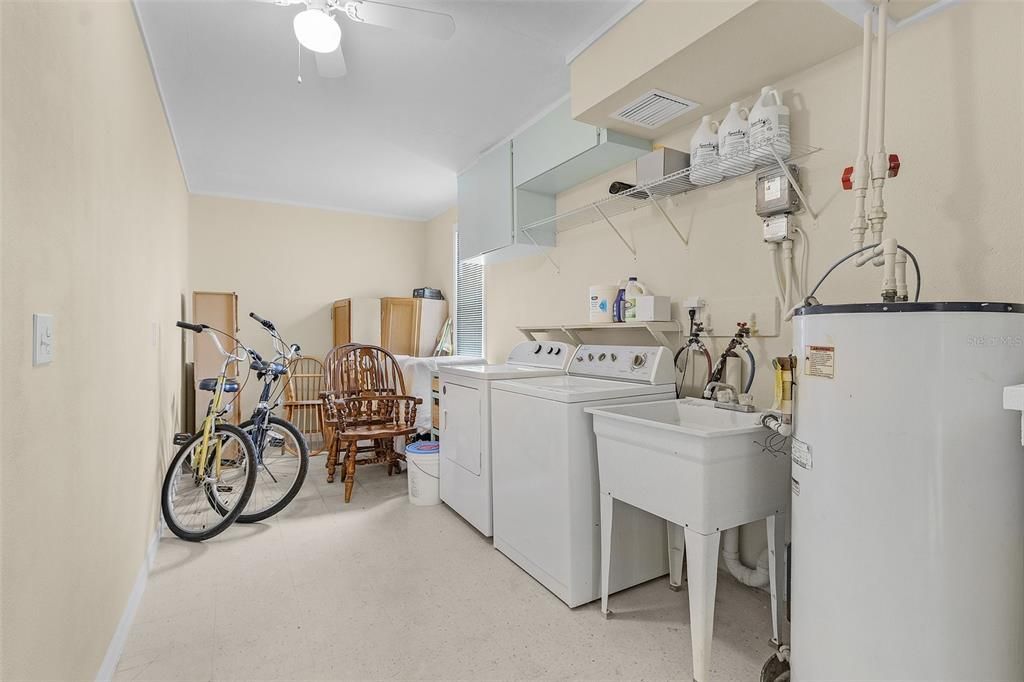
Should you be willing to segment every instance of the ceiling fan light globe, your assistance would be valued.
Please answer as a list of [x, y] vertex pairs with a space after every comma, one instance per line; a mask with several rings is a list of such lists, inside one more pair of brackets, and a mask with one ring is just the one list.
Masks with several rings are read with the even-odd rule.
[[319, 9], [307, 9], [298, 13], [293, 20], [293, 26], [296, 38], [302, 46], [312, 51], [320, 53], [330, 53], [338, 49], [341, 39], [341, 30], [339, 25], [330, 15]]

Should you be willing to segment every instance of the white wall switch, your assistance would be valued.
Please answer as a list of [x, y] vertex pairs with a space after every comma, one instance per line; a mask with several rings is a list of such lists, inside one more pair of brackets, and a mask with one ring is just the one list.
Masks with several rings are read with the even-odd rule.
[[51, 314], [33, 314], [33, 366], [52, 363], [54, 356], [54, 320]]

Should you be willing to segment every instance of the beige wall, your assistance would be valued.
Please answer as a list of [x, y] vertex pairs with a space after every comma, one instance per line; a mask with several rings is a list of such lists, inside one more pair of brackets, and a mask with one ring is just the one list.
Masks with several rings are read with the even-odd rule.
[[[888, 234], [896, 236], [917, 254], [924, 268], [924, 299], [1024, 300], [1024, 193], [1020, 190], [1024, 155], [1020, 121], [1024, 106], [1024, 55], [1021, 38], [1024, 10], [1022, 3], [966, 3], [894, 35], [890, 44], [887, 146], [904, 160], [901, 174], [887, 185]], [[521, 336], [513, 329], [517, 324], [586, 319], [586, 287], [636, 274], [657, 292], [678, 299], [698, 294], [708, 298], [773, 292], [772, 270], [753, 205], [752, 180], [746, 178], [676, 198], [668, 212], [691, 238], [685, 247], [661, 218], [644, 208], [618, 222], [635, 242], [638, 254], [635, 261], [607, 226], [596, 224], [563, 234], [551, 254], [561, 267], [560, 275], [541, 257], [498, 263], [487, 268], [488, 356], [500, 358]], [[792, 110], [793, 140], [825, 148], [799, 163], [812, 205], [822, 214], [817, 225], [805, 214], [800, 221], [811, 237], [810, 279], [816, 280], [828, 264], [851, 250], [848, 227], [852, 214], [852, 195], [839, 190], [841, 168], [853, 162], [859, 94], [860, 53], [858, 48], [778, 84]], [[820, 292], [822, 301], [838, 302], [876, 300], [880, 275], [877, 270], [847, 268], [836, 272]], [[569, 208], [605, 196], [611, 179], [634, 180], [633, 168], [629, 165], [560, 196], [560, 209]], [[759, 361], [787, 352], [791, 340], [787, 324], [781, 337], [754, 341]], [[657, 142], [687, 150], [692, 127]], [[771, 398], [768, 375], [760, 376], [754, 389], [761, 405]]]
[[[1024, 139], [1020, 125], [1024, 104], [1024, 3], [974, 2], [955, 7], [891, 37], [886, 145], [904, 160], [900, 176], [886, 185], [887, 231], [916, 253], [924, 270], [923, 300], [1024, 300], [1024, 191]], [[515, 325], [586, 320], [589, 284], [610, 283], [635, 273], [658, 293], [680, 300], [694, 294], [710, 299], [774, 293], [772, 268], [753, 208], [752, 179], [745, 178], [676, 198], [667, 210], [691, 241], [685, 247], [661, 218], [647, 207], [616, 221], [637, 247], [636, 261], [607, 226], [598, 223], [562, 234], [551, 255], [560, 265], [560, 274], [541, 256], [487, 266], [487, 354], [490, 361], [500, 360], [521, 337]], [[800, 220], [810, 237], [810, 285], [831, 263], [852, 249], [848, 228], [852, 213], [852, 196], [838, 187], [842, 168], [853, 163], [859, 98], [860, 48], [778, 83], [791, 109], [794, 141], [824, 148], [801, 162], [802, 183], [821, 218], [816, 225], [805, 213]], [[822, 302], [877, 301], [880, 271], [845, 267], [835, 272], [820, 292]], [[605, 196], [611, 180], [634, 181], [634, 168], [629, 164], [559, 196], [562, 211]], [[752, 341], [759, 367], [766, 367], [768, 358], [790, 352], [791, 326], [783, 323], [781, 336]], [[768, 374], [760, 374], [753, 389], [759, 405], [769, 404], [773, 394]], [[753, 562], [764, 543], [761, 532], [743, 539], [744, 560]], [[656, 141], [686, 151], [693, 126]], [[717, 356], [726, 340], [716, 338], [712, 350]]]
[[[2, 356], [2, 416], [3, 478], [0, 484], [0, 516], [3, 520], [2, 594], [3, 679], [92, 679], [97, 673], [126, 603], [158, 520], [158, 489], [179, 412], [180, 336], [174, 326], [186, 286], [187, 194], [132, 9], [128, 2], [0, 2], [2, 22]], [[32, 367], [32, 313], [54, 313], [56, 359], [50, 366]]]
[[452, 290], [454, 253], [453, 232], [457, 219], [457, 211], [454, 207], [427, 222], [425, 277], [432, 287], [440, 288], [447, 299], [451, 300], [454, 294]]
[[[425, 273], [424, 251], [427, 245], [425, 223], [277, 204], [202, 196], [190, 197], [190, 290], [231, 291], [238, 293], [240, 339], [262, 353], [271, 349], [269, 338], [248, 315], [250, 310], [274, 322], [287, 342], [301, 345], [304, 355], [322, 357], [333, 345], [331, 306], [336, 299], [354, 297], [411, 296], [415, 287], [433, 285]], [[248, 410], [258, 391], [253, 383], [247, 390], [244, 409]]]

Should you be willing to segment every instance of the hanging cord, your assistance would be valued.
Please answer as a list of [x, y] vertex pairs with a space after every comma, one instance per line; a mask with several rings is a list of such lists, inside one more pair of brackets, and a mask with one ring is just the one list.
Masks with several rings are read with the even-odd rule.
[[[837, 268], [845, 262], [858, 254], [868, 250], [876, 248], [879, 244], [871, 244], [856, 250], [850, 253], [833, 263], [829, 268], [822, 276], [814, 287], [804, 300], [805, 305], [809, 300], [814, 298], [817, 291], [831, 273]], [[901, 245], [897, 245], [897, 248], [907, 254], [914, 266], [916, 278], [915, 297], [913, 302], [919, 302], [921, 287], [921, 273], [918, 261], [912, 252]]]

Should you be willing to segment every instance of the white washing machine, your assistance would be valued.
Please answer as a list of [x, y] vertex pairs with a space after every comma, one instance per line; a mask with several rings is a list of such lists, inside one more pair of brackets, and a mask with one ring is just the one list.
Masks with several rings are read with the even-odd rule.
[[[598, 460], [591, 416], [584, 408], [676, 398], [671, 351], [663, 347], [599, 346], [583, 345], [577, 350], [566, 375], [503, 381], [493, 384], [491, 394], [493, 479], [494, 546], [572, 608], [600, 598], [600, 525]], [[620, 501], [615, 501], [610, 593], [665, 575], [668, 571], [665, 521]]]
[[575, 348], [563, 342], [522, 342], [514, 347], [504, 364], [481, 364], [444, 367], [439, 371], [441, 420], [440, 455], [440, 494], [443, 501], [487, 537], [492, 537], [491, 414], [490, 400], [492, 383], [511, 379], [564, 375]]

